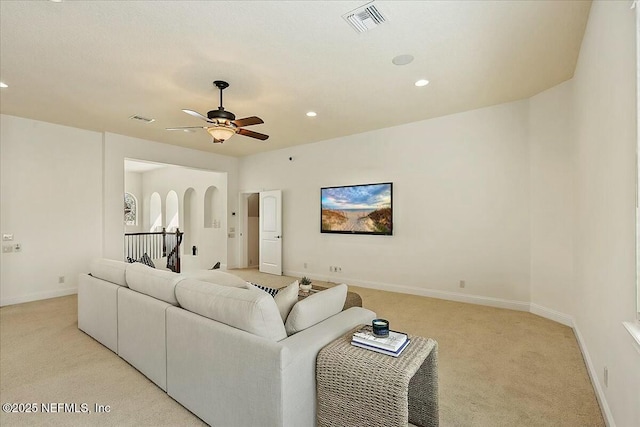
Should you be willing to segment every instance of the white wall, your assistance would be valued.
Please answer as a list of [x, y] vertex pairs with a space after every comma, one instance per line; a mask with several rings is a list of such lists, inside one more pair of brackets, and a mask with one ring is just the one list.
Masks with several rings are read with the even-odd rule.
[[[227, 203], [231, 206], [237, 206], [238, 193], [237, 188], [237, 176], [238, 160], [234, 158], [135, 138], [116, 134], [106, 133], [104, 149], [105, 176], [104, 197], [104, 246], [103, 253], [106, 258], [119, 259], [123, 258], [124, 232], [121, 201], [124, 184], [124, 158], [143, 160], [205, 170], [227, 173]], [[227, 243], [227, 262], [234, 266], [236, 250], [236, 238], [228, 238]], [[228, 227], [236, 227], [236, 217], [227, 211], [226, 222]], [[161, 199], [167, 196], [163, 193]]]
[[[430, 292], [453, 292], [462, 295], [480, 295], [486, 298], [528, 303], [530, 295], [529, 281], [530, 245], [529, 214], [529, 160], [527, 131], [528, 102], [521, 101], [381, 130], [257, 155], [241, 159], [240, 190], [283, 189], [283, 256], [285, 272], [413, 293]], [[393, 181], [394, 236], [337, 235], [320, 233], [320, 186], [361, 184]], [[342, 267], [342, 274], [329, 273], [329, 265]], [[466, 289], [459, 289], [459, 280], [466, 280]]]
[[543, 315], [566, 324], [571, 324], [571, 319], [565, 315], [573, 312], [573, 302], [575, 298], [573, 283], [573, 226], [574, 222], [573, 177], [574, 135], [572, 105], [573, 81], [568, 81], [531, 98], [529, 102], [529, 132], [531, 187], [531, 302], [534, 309], [547, 311]]
[[[597, 378], [596, 385], [604, 394], [608, 407], [617, 427], [640, 426], [640, 355], [634, 350], [631, 337], [622, 326], [622, 321], [632, 321], [635, 317], [635, 284], [636, 272], [635, 259], [636, 123], [638, 116], [636, 105], [636, 92], [635, 11], [629, 9], [629, 1], [603, 2], [593, 2], [574, 78], [574, 92], [573, 103], [576, 139], [575, 154], [575, 211], [574, 218], [575, 324], [583, 339], [589, 361]], [[603, 373], [605, 365], [609, 368], [609, 386], [604, 386]]]
[[[0, 306], [75, 293], [77, 286], [77, 274], [87, 271], [90, 258], [103, 256], [114, 259], [122, 259], [125, 229], [122, 211], [124, 183], [124, 158], [131, 158], [225, 172], [227, 176], [229, 203], [237, 204], [237, 159], [114, 134], [103, 134], [5, 115], [0, 115], [1, 180], [0, 187], [0, 228], [3, 234], [14, 233], [14, 243], [20, 243], [24, 250], [20, 253], [1, 254]], [[235, 239], [227, 239], [227, 262], [234, 262]], [[235, 218], [229, 213], [226, 220], [228, 226], [235, 226]], [[57, 283], [60, 276], [65, 276], [65, 284]]]
[[[101, 254], [102, 242], [102, 166], [101, 157], [102, 135], [98, 133], [5, 115], [0, 115], [1, 209], [0, 228], [3, 234], [14, 234], [14, 242], [22, 245], [22, 251], [18, 253], [1, 253], [0, 306], [70, 294], [77, 290], [77, 274], [86, 270], [90, 259]], [[59, 283], [59, 276], [64, 276], [64, 283]], [[12, 242], [2, 242], [3, 247]]]

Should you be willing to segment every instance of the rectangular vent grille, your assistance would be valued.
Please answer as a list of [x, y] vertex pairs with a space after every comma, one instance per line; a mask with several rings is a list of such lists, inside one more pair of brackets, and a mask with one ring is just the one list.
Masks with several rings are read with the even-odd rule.
[[342, 16], [357, 32], [365, 32], [387, 21], [385, 18], [371, 2], [349, 12]]
[[155, 121], [155, 119], [146, 118], [138, 115], [133, 115], [129, 117], [129, 119], [141, 121], [145, 123], [150, 123]]

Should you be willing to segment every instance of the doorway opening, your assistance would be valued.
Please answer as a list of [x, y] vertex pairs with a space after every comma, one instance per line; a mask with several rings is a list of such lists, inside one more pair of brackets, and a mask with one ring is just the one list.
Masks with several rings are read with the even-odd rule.
[[239, 221], [241, 225], [239, 250], [240, 268], [246, 268], [257, 265], [260, 272], [278, 275], [282, 275], [282, 194], [281, 190], [241, 192], [239, 198]]
[[259, 192], [247, 192], [240, 195], [240, 208], [241, 231], [240, 235], [241, 239], [241, 252], [240, 256], [241, 264], [240, 268], [258, 268], [260, 251], [259, 244], [259, 226], [260, 220], [259, 197]]

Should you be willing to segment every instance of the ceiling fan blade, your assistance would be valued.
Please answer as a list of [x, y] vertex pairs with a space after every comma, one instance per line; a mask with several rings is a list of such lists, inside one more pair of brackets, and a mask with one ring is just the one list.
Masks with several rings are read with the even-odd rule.
[[166, 128], [164, 129], [170, 131], [179, 130], [198, 129], [202, 129], [206, 127], [203, 126], [192, 126], [188, 127], [180, 127]]
[[186, 109], [183, 109], [182, 111], [188, 114], [201, 119], [210, 123], [214, 123], [213, 122], [203, 115], [195, 111]]
[[265, 141], [270, 137], [267, 135], [263, 134], [249, 130], [244, 129], [240, 128], [242, 129], [238, 129], [237, 133], [241, 135], [250, 137]]
[[233, 123], [238, 127], [250, 126], [253, 125], [265, 123], [259, 117], [253, 116], [250, 117], [243, 118], [241, 119], [233, 120], [232, 123]]

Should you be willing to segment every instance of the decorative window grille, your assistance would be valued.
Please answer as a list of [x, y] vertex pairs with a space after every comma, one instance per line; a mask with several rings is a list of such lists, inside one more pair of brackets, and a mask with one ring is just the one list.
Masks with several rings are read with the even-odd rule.
[[131, 193], [125, 192], [124, 197], [124, 221], [126, 225], [137, 225], [137, 201], [135, 197]]

